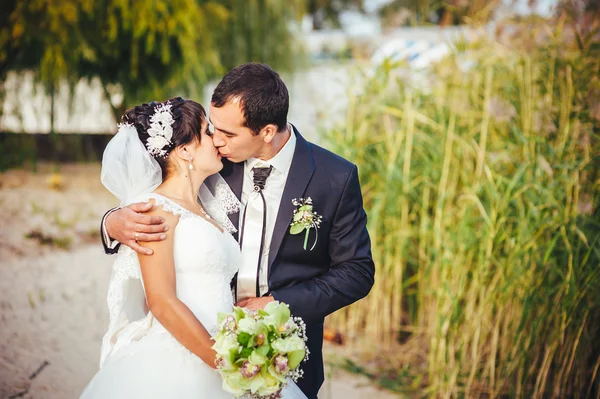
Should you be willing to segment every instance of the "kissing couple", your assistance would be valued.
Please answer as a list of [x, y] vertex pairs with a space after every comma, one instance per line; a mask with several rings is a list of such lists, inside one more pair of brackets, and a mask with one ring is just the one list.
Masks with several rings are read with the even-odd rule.
[[366, 296], [374, 284], [374, 266], [356, 165], [304, 139], [296, 127], [288, 122], [289, 94], [282, 78], [266, 64], [248, 63], [237, 67], [224, 76], [212, 95], [209, 119], [200, 103], [179, 98], [136, 106], [124, 114], [117, 134], [111, 139], [104, 153], [101, 178], [104, 185], [121, 200], [121, 206], [107, 212], [102, 221], [102, 239], [106, 254], [116, 254], [108, 295], [110, 323], [102, 344], [101, 368], [85, 389], [81, 398], [166, 398], [215, 399], [235, 397], [225, 387], [216, 365], [217, 355], [213, 347], [219, 313], [231, 313], [235, 306], [258, 312], [274, 301], [287, 304], [292, 315], [305, 321], [309, 358], [302, 364], [303, 378], [268, 397], [315, 399], [324, 380], [322, 347], [324, 317]]

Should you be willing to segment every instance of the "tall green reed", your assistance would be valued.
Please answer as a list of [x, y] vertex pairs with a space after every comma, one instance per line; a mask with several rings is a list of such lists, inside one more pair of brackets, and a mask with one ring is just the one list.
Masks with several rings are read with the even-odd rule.
[[592, 35], [582, 40], [569, 40], [559, 32], [544, 36], [543, 45], [523, 46], [519, 50], [485, 39], [468, 45], [435, 68], [422, 86], [412, 86], [396, 66], [388, 63], [363, 76], [363, 91], [351, 97], [345, 122], [325, 133], [330, 148], [358, 164], [377, 272], [374, 289], [366, 299], [333, 315], [328, 323], [352, 338], [365, 338], [389, 348], [408, 336], [420, 350], [427, 366], [422, 390], [431, 397], [598, 397], [600, 358], [600, 221], [600, 111], [592, 111], [600, 105], [600, 47]]

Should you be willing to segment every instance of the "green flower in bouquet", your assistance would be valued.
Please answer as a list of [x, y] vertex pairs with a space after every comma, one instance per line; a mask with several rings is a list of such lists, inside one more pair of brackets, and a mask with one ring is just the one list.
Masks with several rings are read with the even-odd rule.
[[306, 354], [306, 349], [304, 341], [298, 336], [293, 335], [287, 338], [275, 340], [272, 344], [272, 348], [278, 353], [287, 355], [288, 363], [287, 365], [289, 369], [294, 369], [299, 366]]
[[217, 353], [216, 365], [223, 379], [223, 388], [237, 397], [247, 395], [251, 398], [267, 398], [280, 391], [289, 379], [295, 381], [303, 375], [299, 366], [308, 354], [305, 343], [306, 337], [304, 324], [300, 318], [292, 318], [288, 305], [274, 301], [261, 310], [255, 311], [236, 307], [231, 314], [220, 314], [218, 318], [218, 334], [213, 338], [215, 342], [213, 348]]
[[264, 317], [262, 321], [278, 335], [290, 332], [296, 326], [291, 318], [291, 314], [288, 305], [280, 303], [276, 301], [272, 301], [267, 304], [264, 310], [259, 310], [259, 313]]
[[263, 385], [258, 389], [256, 393], [260, 396], [269, 396], [274, 394], [281, 390], [281, 383], [286, 381], [282, 381], [275, 378], [270, 374], [266, 374], [263, 378]]
[[224, 371], [220, 369], [220, 373], [223, 380], [223, 389], [230, 393], [236, 397], [239, 397], [247, 393], [250, 389], [250, 381], [241, 375], [238, 370], [230, 371]]
[[217, 335], [215, 339], [215, 344], [212, 348], [217, 347], [220, 349], [217, 351], [218, 359], [218, 365], [220, 369], [224, 369], [228, 370], [235, 369], [235, 363], [241, 350], [242, 349], [235, 336], [231, 335]]

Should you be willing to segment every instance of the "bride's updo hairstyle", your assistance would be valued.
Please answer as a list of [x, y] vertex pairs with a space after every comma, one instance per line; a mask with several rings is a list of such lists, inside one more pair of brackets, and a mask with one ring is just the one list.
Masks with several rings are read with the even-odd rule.
[[201, 104], [191, 100], [186, 100], [180, 97], [176, 97], [164, 102], [153, 102], [136, 106], [126, 111], [122, 118], [122, 123], [131, 124], [136, 128], [139, 138], [146, 148], [150, 137], [148, 130], [151, 126], [151, 118], [159, 107], [167, 104], [171, 106], [170, 111], [174, 121], [171, 126], [173, 131], [172, 136], [170, 140], [171, 144], [163, 147], [164, 155], [159, 155], [153, 154], [153, 156], [161, 167], [163, 181], [170, 175], [169, 167], [168, 154], [177, 147], [188, 144], [196, 140], [200, 141], [201, 137], [201, 125], [206, 117], [206, 113]]

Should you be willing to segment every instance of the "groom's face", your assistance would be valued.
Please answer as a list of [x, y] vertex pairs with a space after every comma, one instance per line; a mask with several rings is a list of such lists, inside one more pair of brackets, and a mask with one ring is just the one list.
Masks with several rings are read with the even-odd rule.
[[221, 107], [216, 107], [211, 104], [210, 111], [210, 121], [212, 126], [213, 142], [222, 156], [235, 163], [242, 162], [252, 157], [257, 157], [261, 152], [265, 145], [262, 135], [255, 135], [252, 130], [245, 126], [245, 117], [237, 99], [233, 99]]

